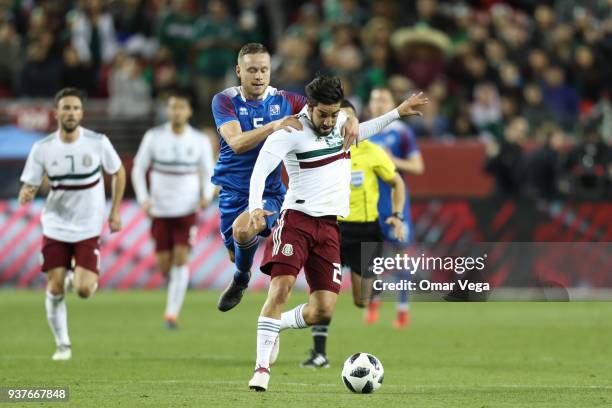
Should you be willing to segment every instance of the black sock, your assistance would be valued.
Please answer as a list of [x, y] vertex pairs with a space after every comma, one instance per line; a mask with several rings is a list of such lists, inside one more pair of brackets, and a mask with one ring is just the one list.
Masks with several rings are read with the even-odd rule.
[[312, 334], [314, 342], [314, 352], [321, 354], [326, 354], [326, 343], [328, 332], [328, 325], [313, 325], [311, 331], [312, 329]]

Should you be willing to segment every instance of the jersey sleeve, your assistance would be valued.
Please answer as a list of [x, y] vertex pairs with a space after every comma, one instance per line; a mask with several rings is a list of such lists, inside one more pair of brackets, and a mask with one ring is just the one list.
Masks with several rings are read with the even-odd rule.
[[291, 106], [292, 114], [296, 114], [300, 112], [307, 103], [307, 99], [305, 96], [291, 92], [287, 91], [281, 91], [281, 93], [285, 99], [289, 102], [290, 106]]
[[112, 145], [107, 136], [103, 136], [102, 141], [102, 166], [105, 172], [109, 174], [114, 174], [118, 172], [122, 164], [118, 154]]
[[44, 167], [39, 144], [34, 144], [29, 154], [23, 171], [20, 179], [23, 183], [35, 186], [39, 186], [42, 182], [44, 175]]
[[272, 133], [266, 140], [261, 150], [269, 153], [277, 157], [282, 161], [287, 155], [290, 152], [295, 148], [299, 136], [295, 135], [296, 132], [292, 132], [290, 133], [284, 130], [279, 130], [279, 131]]
[[396, 171], [396, 167], [388, 155], [381, 147], [377, 145], [373, 145], [372, 154], [371, 158], [373, 165], [373, 170], [376, 175], [384, 181], [389, 181], [395, 177]]
[[212, 111], [215, 122], [217, 129], [218, 129], [224, 124], [231, 121], [237, 121], [239, 120], [232, 103], [230, 97], [222, 93], [218, 93], [213, 97], [212, 104]]
[[132, 183], [138, 203], [142, 204], [144, 202], [148, 199], [148, 195], [146, 179], [146, 174], [152, 162], [151, 141], [152, 136], [149, 130], [145, 135], [142, 140], [134, 159], [131, 175]]

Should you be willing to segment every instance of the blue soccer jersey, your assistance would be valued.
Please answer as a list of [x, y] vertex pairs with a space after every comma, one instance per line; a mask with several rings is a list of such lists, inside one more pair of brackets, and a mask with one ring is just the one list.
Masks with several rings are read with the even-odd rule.
[[[385, 127], [382, 132], [368, 139], [389, 151], [396, 157], [407, 159], [419, 152], [414, 133], [407, 124], [398, 120]], [[392, 204], [390, 187], [379, 179], [379, 189], [380, 195], [378, 205], [379, 217], [379, 221], [384, 234], [387, 241], [398, 242], [392, 235], [392, 228], [384, 222], [392, 213]], [[408, 187], [406, 187], [406, 199], [403, 213], [408, 229], [408, 236], [407, 243], [412, 242], [413, 238], [412, 226], [410, 220], [410, 204]]]
[[[307, 100], [304, 96], [281, 90], [269, 86], [261, 100], [246, 100], [239, 87], [231, 87], [215, 95], [212, 102], [212, 109], [217, 129], [227, 122], [238, 121], [243, 132], [249, 131], [273, 121], [298, 113], [305, 105]], [[260, 150], [263, 145], [264, 141], [247, 152], [239, 154], [234, 152], [221, 135], [219, 135], [220, 145], [220, 155], [214, 170], [212, 182], [228, 190], [248, 196], [250, 180], [254, 165]], [[280, 166], [268, 177], [264, 194], [268, 195], [283, 194], [285, 190], [281, 180], [281, 170]]]
[[[240, 154], [235, 153], [219, 133], [220, 147], [220, 155], [216, 165], [212, 179], [213, 183], [222, 187], [219, 197], [220, 221], [220, 229], [224, 244], [229, 249], [234, 250], [232, 226], [234, 221], [240, 214], [248, 209], [248, 198], [251, 175], [260, 150], [263, 145], [263, 141], [252, 149]], [[213, 115], [218, 129], [224, 124], [233, 121], [238, 121], [243, 132], [249, 131], [273, 121], [290, 115], [299, 113], [305, 105], [307, 100], [304, 96], [268, 87], [264, 96], [261, 100], [246, 100], [241, 92], [240, 87], [231, 87], [215, 95], [212, 102]], [[281, 179], [281, 165], [267, 177], [264, 195], [264, 209], [271, 211], [275, 214], [266, 218], [267, 226], [259, 235], [265, 237], [269, 235], [272, 227], [280, 212], [286, 190]]]

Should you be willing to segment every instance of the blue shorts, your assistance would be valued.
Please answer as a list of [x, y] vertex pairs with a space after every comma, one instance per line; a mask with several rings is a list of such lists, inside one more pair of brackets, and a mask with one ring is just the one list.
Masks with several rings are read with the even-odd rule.
[[[248, 210], [248, 195], [236, 193], [225, 189], [221, 189], [219, 196], [220, 224], [220, 232], [226, 248], [234, 250], [233, 230], [232, 228], [234, 220], [242, 213]], [[264, 210], [273, 211], [273, 215], [266, 217], [267, 226], [258, 236], [266, 237], [270, 235], [272, 227], [280, 215], [280, 211], [284, 200], [284, 194], [266, 196], [265, 194], [263, 198]]]

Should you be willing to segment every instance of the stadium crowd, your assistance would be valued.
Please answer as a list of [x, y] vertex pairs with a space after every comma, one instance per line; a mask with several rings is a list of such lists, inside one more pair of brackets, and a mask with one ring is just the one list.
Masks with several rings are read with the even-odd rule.
[[237, 83], [233, 72], [237, 50], [246, 42], [263, 42], [273, 51], [273, 86], [299, 92], [318, 70], [340, 75], [351, 101], [362, 114], [371, 90], [380, 85], [388, 85], [398, 97], [417, 89], [425, 91], [431, 100], [423, 117], [410, 123], [417, 136], [443, 139], [481, 137], [487, 144], [488, 160], [486, 169], [497, 177], [499, 189], [511, 193], [528, 190], [546, 195], [567, 192], [557, 178], [562, 173], [590, 191], [610, 190], [612, 127], [612, 78], [604, 64], [612, 59], [612, 0], [523, 0], [507, 1], [485, 0], [457, 1], [427, 0], [323, 0], [301, 1], [262, 0], [206, 1], [184, 0], [0, 0], [0, 97], [50, 97], [65, 85], [86, 89], [90, 96], [109, 99], [109, 114], [114, 117], [133, 118], [162, 114], [166, 93], [179, 87], [193, 93], [199, 125], [211, 126], [210, 100], [215, 93]]

